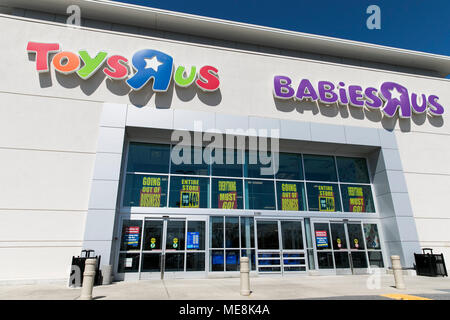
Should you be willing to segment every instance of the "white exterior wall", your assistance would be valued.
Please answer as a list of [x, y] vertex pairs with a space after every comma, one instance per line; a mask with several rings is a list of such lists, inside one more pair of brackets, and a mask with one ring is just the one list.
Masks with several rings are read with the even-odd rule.
[[[178, 110], [215, 112], [221, 114], [250, 116], [362, 127], [394, 129], [421, 245], [446, 254], [446, 259], [450, 264], [450, 218], [445, 201], [450, 191], [450, 127], [448, 115], [450, 111], [450, 82], [446, 79], [439, 79], [281, 56], [221, 48], [205, 45], [180, 42], [91, 29], [72, 29], [63, 25], [4, 16], [0, 16], [0, 28], [9, 32], [3, 34], [3, 42], [9, 44], [0, 50], [1, 72], [4, 78], [0, 82], [0, 213], [0, 280], [55, 279], [67, 278], [71, 256], [79, 254], [83, 240], [96, 154], [102, 106], [106, 103], [143, 105], [147, 108], [168, 108]], [[105, 49], [110, 54], [121, 54], [131, 60], [134, 52], [149, 47], [173, 56], [175, 65], [195, 66], [212, 65], [218, 68], [221, 82], [220, 92], [202, 94], [199, 90], [175, 88], [172, 83], [167, 93], [153, 93], [148, 85], [140, 91], [130, 93], [125, 81], [110, 81], [100, 71], [86, 82], [76, 75], [64, 76], [52, 72], [41, 76], [36, 72], [34, 59], [30, 60], [26, 50], [28, 41], [60, 43], [62, 49], [75, 52], [86, 48], [91, 55]], [[347, 107], [336, 109], [320, 107], [313, 112], [302, 103], [294, 102], [284, 103], [276, 102], [272, 95], [273, 78], [276, 74], [290, 76], [296, 85], [301, 78], [307, 78], [316, 83], [321, 80], [376, 87], [385, 81], [399, 82], [413, 92], [438, 95], [446, 111], [442, 118], [431, 119], [413, 115], [413, 120], [382, 120], [379, 113]]]

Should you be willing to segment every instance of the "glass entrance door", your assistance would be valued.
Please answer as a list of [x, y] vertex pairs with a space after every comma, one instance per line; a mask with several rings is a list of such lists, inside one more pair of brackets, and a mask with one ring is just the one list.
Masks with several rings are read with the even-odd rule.
[[[317, 260], [317, 268], [323, 272], [328, 270], [340, 274], [359, 274], [368, 272], [368, 254], [366, 248], [366, 239], [364, 236], [362, 225], [360, 221], [315, 221], [313, 224], [315, 243], [315, 248]], [[382, 256], [378, 246], [377, 254]]]
[[303, 220], [262, 220], [257, 220], [257, 251], [258, 273], [278, 273], [282, 274], [296, 272], [306, 272], [306, 260], [304, 244]]
[[189, 274], [200, 273], [205, 273], [205, 239], [206, 219], [187, 220], [182, 218], [145, 218], [141, 220], [123, 220], [122, 225], [121, 245], [118, 260], [118, 273], [122, 274], [121, 278], [139, 279], [158, 279], [184, 277]]

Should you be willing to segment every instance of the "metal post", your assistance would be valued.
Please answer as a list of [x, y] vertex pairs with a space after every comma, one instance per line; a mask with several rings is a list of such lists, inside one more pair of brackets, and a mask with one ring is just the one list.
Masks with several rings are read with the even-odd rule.
[[247, 257], [241, 257], [240, 262], [240, 294], [244, 296], [248, 296], [250, 295], [250, 291], [249, 266], [249, 258]]
[[394, 276], [395, 283], [395, 287], [398, 289], [406, 289], [406, 287], [403, 278], [403, 273], [401, 264], [400, 260], [400, 256], [396, 255], [392, 255], [391, 258], [392, 267]]
[[112, 265], [103, 265], [102, 268], [102, 277], [103, 277], [102, 281], [102, 285], [108, 285], [112, 283]]
[[85, 268], [83, 275], [83, 281], [81, 293], [80, 300], [91, 300], [92, 298], [92, 294], [96, 270], [96, 266], [97, 262], [96, 258], [88, 258], [90, 259], [86, 259]]

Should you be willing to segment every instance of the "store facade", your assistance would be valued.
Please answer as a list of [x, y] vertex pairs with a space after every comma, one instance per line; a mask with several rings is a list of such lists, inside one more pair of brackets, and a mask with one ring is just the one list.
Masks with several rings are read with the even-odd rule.
[[[13, 9], [1, 15], [1, 27], [11, 31], [6, 35], [9, 46], [1, 55], [8, 81], [1, 81], [0, 95], [5, 133], [2, 141], [3, 169], [2, 248], [6, 263], [0, 270], [1, 281], [64, 279], [70, 274], [70, 259], [84, 249], [92, 249], [102, 257], [102, 264], [112, 264], [116, 280], [238, 276], [240, 257], [249, 256], [252, 275], [360, 274], [390, 267], [389, 255], [398, 254], [406, 268], [413, 269], [414, 255], [423, 247], [432, 247], [448, 256], [446, 247], [450, 240], [444, 229], [448, 222], [442, 202], [450, 185], [449, 153], [442, 145], [448, 145], [450, 134], [446, 113], [450, 102], [449, 80], [437, 74], [450, 69], [450, 59], [388, 48], [394, 56], [386, 58], [385, 48], [367, 45], [367, 53], [353, 43], [335, 43], [335, 50], [345, 47], [356, 57], [331, 56], [332, 49], [310, 53], [292, 50], [287, 40], [259, 46], [223, 39], [226, 29], [219, 21], [182, 16], [187, 27], [207, 22], [224, 33], [217, 39], [181, 34], [182, 30], [162, 12], [128, 7], [141, 17], [157, 14], [160, 20], [168, 19], [165, 31], [114, 24], [114, 17], [124, 9], [101, 1], [93, 7], [110, 12], [110, 22], [92, 20], [81, 28], [71, 28], [57, 21], [63, 19], [46, 7]], [[31, 257], [41, 261], [33, 271], [20, 266]], [[251, 32], [270, 38], [275, 31], [260, 27]], [[309, 44], [301, 34], [288, 36], [305, 45]], [[20, 231], [10, 229], [24, 219], [28, 221]], [[232, 24], [232, 35], [247, 26]], [[32, 182], [33, 192], [22, 193]], [[329, 41], [318, 36], [318, 43]]]

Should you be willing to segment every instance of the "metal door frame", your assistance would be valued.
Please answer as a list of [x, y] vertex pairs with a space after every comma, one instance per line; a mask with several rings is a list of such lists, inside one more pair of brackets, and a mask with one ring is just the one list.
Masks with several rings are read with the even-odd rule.
[[[292, 217], [255, 217], [255, 254], [256, 272], [260, 275], [276, 275], [278, 274], [282, 276], [290, 274], [307, 274], [308, 270], [308, 261], [306, 243], [306, 239], [304, 218]], [[259, 249], [258, 244], [258, 234], [257, 229], [258, 221], [273, 221], [277, 223], [278, 233], [278, 249]], [[283, 249], [281, 221], [292, 221], [301, 222], [301, 226], [303, 249]], [[279, 252], [280, 264], [274, 266], [280, 266], [280, 272], [275, 271], [263, 272], [259, 272], [259, 260], [258, 256], [259, 252]], [[286, 250], [287, 253], [292, 252], [303, 252], [303, 258], [305, 262], [305, 271], [284, 271], [284, 263], [283, 254]], [[267, 258], [272, 259], [276, 260], [276, 258]]]

